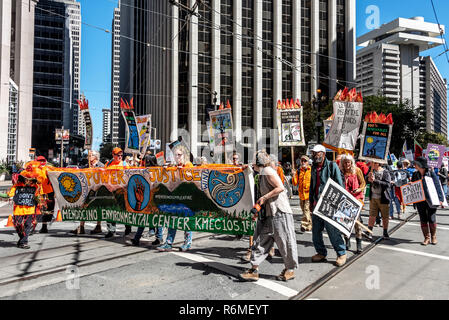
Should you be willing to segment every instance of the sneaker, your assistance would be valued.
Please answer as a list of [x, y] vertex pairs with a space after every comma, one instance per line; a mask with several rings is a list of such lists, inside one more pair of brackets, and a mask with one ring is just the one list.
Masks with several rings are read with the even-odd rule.
[[300, 231], [304, 233], [305, 231], [306, 233], [306, 229], [302, 226], [301, 225]]
[[26, 249], [30, 249], [30, 246], [27, 244], [21, 244], [17, 246], [19, 247], [17, 248]]
[[284, 269], [278, 277], [277, 275], [277, 280], [282, 281], [287, 281], [295, 278], [295, 274], [293, 270]]
[[102, 233], [102, 231], [101, 226], [96, 226], [95, 229], [94, 229], [90, 232], [91, 236], [93, 234], [97, 234]]
[[105, 238], [110, 238], [114, 236], [114, 233], [110, 231], [105, 235]]
[[180, 247], [180, 251], [184, 252], [188, 251], [191, 247], [191, 244], [184, 244]]
[[140, 241], [135, 239], [132, 239], [130, 240], [133, 246], [140, 246]]
[[383, 237], [385, 240], [389, 240], [390, 238], [387, 230], [385, 228], [383, 232]]
[[326, 256], [320, 255], [321, 254], [317, 254], [312, 257], [312, 262], [315, 263], [327, 261]]
[[255, 281], [259, 280], [259, 276], [258, 271], [257, 269], [252, 268], [241, 274], [239, 274], [240, 279], [244, 280], [245, 281]]
[[347, 257], [346, 253], [345, 255], [342, 255], [337, 258], [335, 264], [337, 267], [341, 267], [342, 266], [346, 263]]
[[251, 260], [252, 250], [250, 249], [248, 249], [245, 255], [241, 257], [242, 260], [246, 262], [250, 262]]
[[150, 229], [148, 233], [148, 236], [149, 238], [155, 235], [155, 230], [154, 229]]
[[159, 239], [154, 240], [151, 244], [153, 245], [153, 246], [161, 244], [161, 240]]
[[172, 246], [166, 243], [167, 244], [163, 244], [162, 246], [157, 247], [157, 250], [163, 252], [167, 252], [172, 250]]

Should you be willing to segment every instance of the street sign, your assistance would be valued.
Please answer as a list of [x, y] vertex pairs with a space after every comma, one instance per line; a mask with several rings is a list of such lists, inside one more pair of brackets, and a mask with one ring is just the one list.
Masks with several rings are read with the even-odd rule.
[[61, 138], [64, 141], [69, 141], [70, 139], [70, 130], [68, 129], [55, 129], [55, 140], [57, 141], [61, 141]]

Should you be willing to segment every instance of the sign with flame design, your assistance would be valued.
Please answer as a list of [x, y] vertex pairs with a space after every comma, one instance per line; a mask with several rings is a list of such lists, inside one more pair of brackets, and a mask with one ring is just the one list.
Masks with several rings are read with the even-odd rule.
[[152, 228], [161, 226], [190, 231], [200, 231], [224, 234], [236, 234], [253, 235], [254, 223], [250, 211], [254, 203], [254, 181], [250, 169], [243, 170], [239, 167], [222, 165], [208, 165], [190, 168], [165, 167], [109, 169], [102, 168], [80, 169], [63, 169], [57, 168], [47, 172], [55, 192], [55, 197], [61, 210], [63, 220], [88, 221], [107, 221]]

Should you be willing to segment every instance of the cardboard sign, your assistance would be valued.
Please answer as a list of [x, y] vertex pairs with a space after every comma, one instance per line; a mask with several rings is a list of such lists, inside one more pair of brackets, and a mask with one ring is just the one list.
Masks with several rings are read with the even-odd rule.
[[165, 163], [164, 154], [163, 150], [162, 152], [160, 152], [155, 155], [157, 160], [157, 164], [160, 166], [163, 166]]
[[92, 148], [93, 134], [93, 130], [92, 121], [89, 109], [86, 109], [82, 110], [82, 115], [84, 120], [85, 128], [85, 134], [86, 134], [85, 138], [84, 149], [89, 150], [93, 149]]
[[370, 123], [364, 122], [363, 134], [362, 134], [364, 138], [362, 140], [359, 159], [369, 161], [374, 161], [383, 164], [387, 164], [388, 153], [390, 145], [392, 132], [392, 125], [387, 124], [375, 123]]
[[136, 116], [136, 122], [137, 128], [139, 135], [139, 142], [140, 154], [143, 155], [146, 153], [150, 141], [151, 127], [151, 115], [149, 114], [150, 115]]
[[279, 146], [305, 146], [305, 141], [303, 131], [303, 119], [302, 108], [297, 109], [277, 109], [278, 134], [279, 136]]
[[400, 189], [403, 199], [405, 205], [413, 204], [416, 203], [426, 201], [422, 180], [417, 181], [413, 182], [407, 184], [400, 187]]
[[329, 179], [313, 212], [316, 215], [329, 223], [335, 227], [349, 238], [355, 224], [362, 209], [363, 204], [354, 197], [337, 183], [330, 179]]
[[336, 151], [341, 150], [346, 150], [353, 151], [356, 145], [362, 118], [363, 107], [363, 103], [359, 102], [354, 102], [334, 101], [333, 106], [334, 118], [330, 129], [323, 143], [324, 146]]
[[426, 158], [428, 162], [428, 166], [432, 168], [440, 168], [443, 160], [444, 152], [445, 154], [446, 147], [442, 145], [431, 144], [429, 143], [427, 147]]
[[[437, 192], [436, 187], [432, 178], [431, 177], [425, 176], [424, 178], [426, 186], [428, 191], [429, 197], [431, 199], [427, 199], [430, 206], [436, 207], [440, 206], [440, 202], [439, 197]], [[441, 191], [444, 193], [441, 187]]]
[[211, 125], [213, 130], [214, 140], [214, 145], [213, 150], [215, 154], [220, 154], [234, 151], [233, 121], [232, 120], [232, 109], [224, 109], [210, 112], [209, 114], [211, 121]]
[[82, 169], [55, 169], [48, 174], [55, 193], [55, 198], [61, 211], [63, 221], [108, 221], [143, 227], [166, 227], [188, 231], [210, 232], [221, 234], [232, 234], [253, 235], [255, 222], [250, 211], [254, 204], [254, 180], [251, 170], [235, 166], [207, 165], [206, 167], [178, 168], [151, 167], [143, 169], [107, 169], [102, 168]]
[[166, 161], [169, 163], [174, 163], [175, 161], [173, 153], [171, 150], [170, 143], [166, 143], [165, 156], [166, 154]]
[[126, 129], [125, 148], [124, 153], [140, 154], [140, 148], [139, 133], [138, 129], [135, 115], [133, 111], [129, 109], [122, 109], [121, 112], [126, 124]]
[[13, 198], [13, 201], [15, 205], [25, 206], [32, 207], [36, 205], [35, 197], [36, 187], [26, 186], [22, 186], [24, 187], [17, 187]]

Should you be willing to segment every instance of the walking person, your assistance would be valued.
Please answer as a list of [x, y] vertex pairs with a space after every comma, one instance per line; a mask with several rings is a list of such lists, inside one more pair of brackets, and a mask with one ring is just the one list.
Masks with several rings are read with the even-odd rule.
[[[173, 148], [173, 153], [175, 157], [175, 160], [179, 169], [184, 168], [192, 168], [193, 164], [188, 160], [189, 152], [183, 145], [179, 145]], [[166, 241], [162, 246], [157, 247], [157, 250], [163, 252], [172, 250], [172, 246], [177, 232], [177, 229], [168, 228], [168, 232], [167, 236]], [[190, 250], [192, 242], [192, 231], [184, 231], [184, 242], [180, 249], [182, 251], [186, 251]]]
[[30, 249], [28, 242], [28, 238], [36, 224], [36, 209], [40, 201], [42, 201], [42, 190], [41, 185], [37, 183], [37, 176], [34, 176], [34, 173], [27, 171], [23, 171], [18, 177], [16, 182], [8, 193], [8, 196], [13, 198], [14, 207], [13, 210], [13, 223], [19, 238], [17, 243], [17, 247], [23, 249]]
[[[103, 168], [104, 164], [99, 161], [100, 155], [98, 151], [93, 150], [89, 152], [88, 159], [89, 163], [84, 167], [87, 168]], [[85, 234], [85, 228], [84, 230], [85, 222], [86, 221], [80, 221], [79, 227], [71, 231], [71, 233], [77, 235], [81, 234]], [[97, 225], [96, 226], [90, 233], [91, 234], [98, 234], [102, 232], [101, 225], [101, 221], [97, 221]]]
[[251, 260], [252, 267], [248, 270], [240, 275], [241, 279], [247, 281], [257, 281], [259, 277], [258, 267], [266, 259], [271, 248], [276, 244], [283, 259], [285, 267], [277, 279], [283, 281], [292, 280], [295, 276], [294, 271], [298, 265], [297, 247], [293, 216], [289, 203], [285, 189], [281, 180], [277, 173], [271, 166], [270, 156], [264, 151], [258, 151], [256, 155], [255, 168], [260, 171], [259, 180], [260, 193], [261, 195], [257, 202], [260, 206], [265, 206], [265, 217], [259, 217], [254, 235], [254, 241]]
[[[350, 155], [342, 155], [340, 163], [340, 168], [344, 176], [345, 182], [345, 187], [347, 191], [359, 201], [364, 205], [364, 196], [366, 184], [362, 170], [356, 166], [354, 158]], [[361, 253], [363, 249], [362, 248], [362, 230], [358, 223], [355, 224], [356, 246], [356, 253]], [[346, 247], [348, 251], [350, 248], [350, 238], [345, 238], [346, 242]], [[359, 216], [359, 223], [360, 221], [360, 214]]]
[[[121, 148], [117, 147], [112, 150], [112, 153], [113, 159], [106, 163], [105, 167], [109, 169], [120, 169], [128, 167], [128, 164], [123, 159], [123, 151]], [[108, 232], [105, 236], [105, 238], [108, 238], [113, 237], [116, 231], [116, 223], [114, 222], [107, 222], [107, 228]], [[130, 234], [131, 232], [131, 226], [129, 225], [125, 225], [125, 236]]]
[[430, 196], [428, 186], [425, 177], [430, 177], [432, 180], [438, 195], [441, 207], [443, 207], [444, 198], [443, 197], [443, 191], [440, 187], [438, 177], [433, 170], [430, 170], [427, 163], [427, 159], [423, 157], [418, 157], [414, 162], [416, 170], [412, 177], [412, 181], [417, 181], [422, 179], [424, 192], [425, 193], [426, 201], [415, 203], [419, 214], [424, 240], [420, 245], [426, 246], [430, 243], [434, 245], [437, 245], [436, 230], [437, 229], [436, 216], [437, 206], [433, 206], [430, 202]]
[[[384, 239], [388, 240], [389, 238], [388, 232], [389, 218], [389, 209], [391, 197], [390, 195], [391, 183], [391, 179], [389, 171], [384, 169], [378, 162], [371, 162], [371, 170], [368, 175], [368, 180], [371, 184], [370, 193], [370, 207], [368, 227], [372, 231], [379, 211], [381, 212]], [[368, 238], [372, 241], [372, 235], [368, 233]]]
[[311, 167], [309, 164], [309, 158], [305, 155], [303, 155], [300, 160], [301, 165], [298, 171], [295, 172], [292, 179], [292, 184], [298, 187], [298, 192], [300, 201], [300, 205], [303, 215], [301, 221], [301, 232], [312, 231], [312, 220], [310, 208], [309, 197], [310, 184], [311, 172]]
[[[328, 180], [331, 179], [342, 187], [345, 187], [341, 171], [335, 162], [332, 162], [325, 158], [326, 151], [325, 147], [321, 145], [316, 145], [312, 151], [313, 164], [311, 174], [311, 179], [309, 197], [310, 209], [312, 213], [320, 197]], [[346, 246], [340, 231], [336, 228], [316, 215], [312, 215], [312, 233], [313, 243], [317, 254], [312, 257], [312, 262], [317, 263], [327, 261], [327, 250], [324, 244], [323, 237], [323, 232], [325, 227], [332, 245], [337, 254], [337, 258], [335, 264], [339, 267], [343, 266], [346, 262], [347, 257], [346, 252]]]

